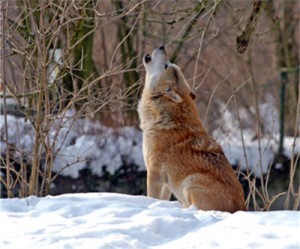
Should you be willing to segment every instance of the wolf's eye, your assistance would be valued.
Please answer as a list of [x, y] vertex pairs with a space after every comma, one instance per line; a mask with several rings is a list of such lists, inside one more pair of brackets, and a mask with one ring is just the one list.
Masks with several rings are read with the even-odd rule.
[[165, 63], [165, 69], [169, 68], [168, 67], [167, 63], [166, 65]]

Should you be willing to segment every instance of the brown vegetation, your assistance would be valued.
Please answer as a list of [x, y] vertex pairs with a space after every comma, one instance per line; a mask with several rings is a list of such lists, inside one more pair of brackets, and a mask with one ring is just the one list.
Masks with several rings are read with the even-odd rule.
[[[11, 148], [6, 134], [1, 134], [1, 139], [9, 149], [1, 160], [1, 167], [6, 169], [8, 175], [15, 171], [18, 179], [1, 179], [1, 184], [6, 185], [10, 197], [17, 180], [26, 186], [20, 195], [36, 194], [40, 195], [47, 194], [53, 177], [51, 169], [55, 152], [55, 139], [50, 139], [49, 130], [58, 118], [65, 117], [70, 108], [76, 109], [76, 116], [71, 118], [85, 117], [99, 120], [107, 125], [118, 126], [126, 124], [137, 125], [136, 107], [141, 91], [144, 73], [141, 65], [143, 54], [160, 44], [164, 44], [169, 52], [175, 55], [171, 59], [182, 68], [185, 75], [190, 75], [188, 82], [198, 97], [199, 112], [209, 133], [218, 128], [219, 124], [214, 121], [222, 116], [219, 106], [223, 102], [227, 108], [233, 110], [240, 125], [241, 135], [244, 128], [254, 129], [258, 138], [266, 134], [270, 124], [263, 122], [264, 113], [260, 113], [259, 106], [270, 95], [274, 98], [276, 107], [281, 110], [281, 122], [282, 134], [295, 136], [299, 136], [299, 20], [300, 1], [264, 1], [220, 0], [138, 1], [116, 0], [108, 1], [86, 0], [49, 0], [45, 1], [33, 0], [2, 0], [1, 5], [1, 95], [2, 99], [1, 112], [5, 114], [11, 111], [25, 117], [35, 128], [35, 146], [28, 164], [19, 161], [20, 169], [14, 169], [12, 153], [23, 154], [18, 148]], [[244, 54], [240, 54], [237, 49], [236, 39], [245, 32], [256, 2], [261, 2], [260, 14], [255, 16], [255, 25], [247, 38], [248, 42]], [[239, 112], [241, 106], [247, 111], [253, 122], [245, 122]], [[299, 156], [291, 163], [291, 178], [293, 180]], [[9, 110], [10, 99], [15, 101], [17, 108]], [[290, 187], [289, 194], [296, 196], [299, 190]], [[44, 179], [41, 184], [36, 184], [40, 176]], [[54, 137], [59, 133], [60, 126], [56, 124], [57, 132]], [[3, 121], [7, 121], [6, 114]]]

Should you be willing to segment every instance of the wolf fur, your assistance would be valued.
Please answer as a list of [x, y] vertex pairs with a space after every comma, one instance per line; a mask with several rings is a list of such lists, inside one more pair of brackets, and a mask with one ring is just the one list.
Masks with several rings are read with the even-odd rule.
[[169, 61], [165, 50], [163, 46], [154, 50], [151, 55], [147, 54], [143, 61], [146, 72], [146, 81], [138, 109], [140, 120], [140, 126], [143, 132], [143, 154], [147, 169], [147, 195], [154, 198], [169, 200], [172, 192], [185, 208], [193, 205], [202, 210], [217, 210], [231, 212], [246, 210], [245, 205], [243, 189], [225, 155], [221, 147], [205, 130], [202, 124], [194, 101], [195, 97], [185, 79], [179, 67]]

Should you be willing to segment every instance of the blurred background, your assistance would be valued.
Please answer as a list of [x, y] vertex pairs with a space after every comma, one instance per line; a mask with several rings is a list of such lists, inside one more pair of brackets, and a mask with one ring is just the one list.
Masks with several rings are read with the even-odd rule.
[[133, 194], [146, 194], [145, 183], [146, 172], [141, 149], [142, 138], [136, 108], [143, 88], [145, 72], [142, 63], [143, 56], [164, 43], [171, 62], [179, 65], [197, 97], [199, 114], [207, 131], [223, 146], [224, 152], [235, 169], [244, 188], [247, 205], [254, 210], [285, 209], [299, 209], [300, 192], [299, 183], [300, 128], [299, 71], [299, 30], [300, 1], [189, 0], [144, 1], [110, 0], [99, 1], [93, 0], [50, 0], [46, 1], [30, 0], [2, 0], [1, 7], [0, 109], [1, 153], [0, 172], [1, 198], [15, 197], [54, 195], [66, 193], [106, 191]]

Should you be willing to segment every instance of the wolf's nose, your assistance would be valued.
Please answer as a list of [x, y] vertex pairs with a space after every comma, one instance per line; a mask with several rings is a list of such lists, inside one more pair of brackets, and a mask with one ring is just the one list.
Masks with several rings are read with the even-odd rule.
[[159, 46], [159, 50], [165, 50], [165, 48], [163, 44], [160, 48]]
[[144, 58], [145, 62], [147, 63], [151, 61], [151, 56], [148, 54], [146, 54]]

